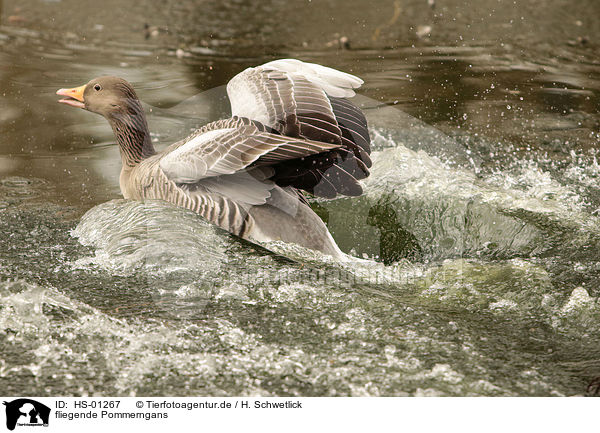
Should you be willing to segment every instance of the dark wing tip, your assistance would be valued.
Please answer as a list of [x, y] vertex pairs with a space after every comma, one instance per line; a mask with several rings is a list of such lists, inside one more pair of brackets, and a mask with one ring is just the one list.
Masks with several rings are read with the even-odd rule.
[[356, 157], [365, 163], [368, 168], [372, 165], [369, 155], [371, 153], [370, 142], [370, 136], [367, 121], [363, 112], [354, 104], [348, 100], [343, 98], [339, 98], [329, 97], [332, 107], [334, 113], [342, 134], [342, 138], [344, 146], [353, 151]]

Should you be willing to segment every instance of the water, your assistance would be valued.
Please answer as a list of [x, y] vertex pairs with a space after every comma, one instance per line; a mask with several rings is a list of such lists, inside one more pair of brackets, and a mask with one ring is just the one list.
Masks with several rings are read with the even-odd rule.
[[[374, 7], [360, 0], [349, 2], [227, 2], [215, 4], [139, 2], [124, 14], [116, 4], [68, 1], [5, 1], [0, 4], [0, 229], [0, 394], [75, 395], [585, 395], [587, 384], [600, 373], [600, 244], [598, 166], [600, 82], [598, 7], [595, 2], [481, 2], [478, 9], [453, 0], [429, 9], [424, 1], [401, 2], [398, 15], [392, 1]], [[225, 113], [222, 85], [243, 68], [281, 57], [296, 57], [356, 73], [366, 81], [360, 99], [371, 125], [374, 165], [362, 197], [312, 202], [343, 250], [359, 258], [337, 264], [302, 248], [274, 243], [264, 248], [244, 242], [198, 219], [194, 214], [159, 202], [136, 203], [120, 200], [118, 185], [119, 158], [109, 127], [101, 117], [56, 104], [55, 89], [83, 84], [96, 75], [111, 73], [130, 79], [145, 103], [157, 148], [186, 135], [191, 128]]]

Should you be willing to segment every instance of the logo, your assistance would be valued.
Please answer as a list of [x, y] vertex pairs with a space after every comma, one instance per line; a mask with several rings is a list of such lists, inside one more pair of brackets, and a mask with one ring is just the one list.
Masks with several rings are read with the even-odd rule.
[[14, 430], [16, 426], [48, 426], [50, 413], [51, 409], [48, 407], [34, 400], [22, 398], [24, 399], [17, 399], [10, 402], [2, 402], [6, 407], [6, 425], [9, 430]]

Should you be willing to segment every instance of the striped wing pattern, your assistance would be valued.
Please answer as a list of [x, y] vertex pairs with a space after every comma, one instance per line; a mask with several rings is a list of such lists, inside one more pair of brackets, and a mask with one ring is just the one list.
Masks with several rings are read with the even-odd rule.
[[286, 160], [276, 164], [273, 180], [282, 186], [290, 186], [301, 189], [320, 197], [332, 198], [339, 194], [354, 196], [362, 194], [362, 189], [358, 181], [368, 176], [370, 164], [370, 139], [364, 114], [346, 98], [354, 95], [353, 89], [361, 86], [362, 80], [351, 75], [318, 65], [286, 59], [276, 61], [254, 68], [249, 68], [234, 77], [227, 86], [233, 115], [251, 118], [286, 136], [340, 145], [335, 149], [295, 161]]
[[232, 175], [251, 166], [270, 165], [289, 160], [300, 159], [315, 154], [325, 152], [340, 146], [339, 144], [332, 144], [284, 136], [269, 130], [259, 123], [243, 118], [233, 117], [233, 118], [214, 122], [202, 128], [195, 134], [187, 139], [176, 148], [166, 154], [160, 161], [160, 167], [169, 180], [179, 184], [194, 183], [206, 178], [227, 175]]
[[[339, 195], [357, 196], [363, 192], [359, 181], [369, 175], [370, 159], [370, 139], [364, 114], [346, 98], [354, 95], [353, 89], [359, 87], [362, 81], [354, 76], [318, 65], [292, 60], [279, 60], [254, 68], [249, 68], [234, 77], [227, 86], [233, 117], [205, 125], [186, 139], [172, 145], [160, 162], [160, 168], [167, 178], [191, 192], [197, 189], [194, 185], [216, 192], [234, 194], [243, 202], [240, 196], [248, 195], [247, 203], [258, 204], [268, 196], [269, 186], [274, 183], [282, 187], [293, 187], [321, 197], [333, 198]], [[255, 174], [260, 167], [269, 169], [260, 171], [263, 177], [256, 182], [244, 181], [250, 178], [240, 172]], [[235, 194], [235, 184], [245, 183], [246, 193], [243, 187]]]

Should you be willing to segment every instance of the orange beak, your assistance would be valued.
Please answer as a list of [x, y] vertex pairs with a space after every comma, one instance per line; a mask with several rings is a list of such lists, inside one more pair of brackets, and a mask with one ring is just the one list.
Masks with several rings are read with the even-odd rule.
[[85, 108], [84, 99], [83, 95], [86, 85], [70, 89], [61, 89], [56, 92], [57, 95], [66, 96], [67, 98], [60, 99], [58, 102], [73, 106], [79, 108]]

